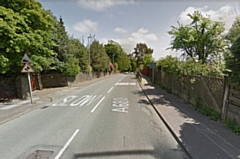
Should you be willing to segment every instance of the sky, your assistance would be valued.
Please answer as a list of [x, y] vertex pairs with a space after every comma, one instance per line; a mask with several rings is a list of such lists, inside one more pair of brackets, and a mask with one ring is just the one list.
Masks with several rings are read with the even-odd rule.
[[221, 21], [225, 23], [226, 33], [232, 25], [236, 18], [236, 17], [240, 15], [240, 0], [35, 0], [41, 3], [44, 9], [50, 10], [57, 18], [62, 17], [64, 24], [69, 35], [79, 39], [87, 46], [90, 35], [93, 39], [100, 41], [101, 44], [107, 44], [108, 40], [112, 40], [120, 44], [126, 53], [129, 54], [133, 52], [137, 43], [144, 43], [154, 50], [153, 56], [156, 61], [168, 55], [174, 56], [178, 56], [182, 53], [178, 53], [169, 49], [171, 40], [171, 36], [167, 32], [171, 30], [171, 26], [178, 26], [178, 22], [185, 25], [191, 23], [190, 18], [186, 15], [189, 13], [191, 14], [195, 11], [200, 11], [205, 16], [210, 16], [210, 20]]

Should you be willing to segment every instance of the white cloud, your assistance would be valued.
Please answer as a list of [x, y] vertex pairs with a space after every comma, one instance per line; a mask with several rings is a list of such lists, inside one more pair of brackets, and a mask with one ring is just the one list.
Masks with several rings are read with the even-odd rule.
[[78, 0], [81, 7], [92, 10], [97, 11], [102, 11], [106, 9], [107, 8], [112, 7], [118, 5], [134, 4], [134, 0], [90, 0], [92, 1], [88, 0]]
[[[126, 53], [128, 53], [128, 54], [133, 52], [133, 50], [137, 43], [145, 43], [149, 46], [147, 47], [152, 47], [148, 45], [150, 44], [149, 43], [158, 41], [158, 38], [156, 34], [152, 33], [150, 33], [148, 29], [142, 28], [139, 29], [139, 30], [130, 34], [129, 37], [122, 39], [110, 39], [113, 40], [120, 44]], [[100, 39], [101, 44], [102, 43], [106, 43], [108, 41], [105, 38], [104, 39]]]
[[237, 16], [237, 13], [234, 13], [234, 7], [230, 5], [226, 5], [216, 10], [209, 10], [208, 6], [206, 6], [202, 8], [189, 7], [185, 10], [179, 15], [179, 22], [182, 24], [187, 24], [191, 23], [191, 19], [186, 15], [189, 13], [191, 14], [195, 12], [193, 11], [199, 11], [201, 12], [203, 16], [210, 16], [210, 19], [216, 21], [221, 21], [225, 23], [225, 26], [227, 30], [231, 27], [232, 24], [235, 20]]
[[114, 29], [115, 32], [120, 33], [128, 33], [126, 32], [128, 31], [123, 28], [118, 27]]
[[131, 35], [128, 39], [130, 42], [141, 43], [139, 42], [143, 43], [147, 43], [149, 41], [156, 41], [158, 40], [157, 35], [153, 33], [149, 33], [149, 30], [144, 28], [140, 28], [137, 32], [132, 33]]
[[92, 20], [85, 19], [84, 21], [78, 22], [73, 26], [73, 29], [81, 33], [90, 33], [91, 31], [95, 31], [95, 33], [98, 29], [98, 23], [96, 22], [90, 21]]

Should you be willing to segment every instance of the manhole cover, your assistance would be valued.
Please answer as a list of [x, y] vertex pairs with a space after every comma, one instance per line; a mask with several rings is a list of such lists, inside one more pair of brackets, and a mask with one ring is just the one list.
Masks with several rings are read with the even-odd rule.
[[39, 150], [36, 150], [36, 151], [29, 155], [26, 159], [49, 159], [53, 153], [54, 151]]

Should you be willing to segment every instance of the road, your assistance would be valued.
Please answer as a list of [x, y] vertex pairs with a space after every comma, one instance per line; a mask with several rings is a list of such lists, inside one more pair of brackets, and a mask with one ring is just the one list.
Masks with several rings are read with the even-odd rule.
[[17, 158], [22, 159], [34, 159], [38, 157], [42, 159], [48, 158], [55, 159], [105, 158], [132, 158], [147, 159], [145, 158], [176, 159], [187, 158], [184, 152], [160, 119], [148, 101], [137, 82], [134, 74], [119, 74], [96, 82], [85, 87], [81, 87], [67, 88], [53, 96], [54, 102], [48, 105], [32, 111], [19, 117], [0, 125], [0, 159], [13, 159]]

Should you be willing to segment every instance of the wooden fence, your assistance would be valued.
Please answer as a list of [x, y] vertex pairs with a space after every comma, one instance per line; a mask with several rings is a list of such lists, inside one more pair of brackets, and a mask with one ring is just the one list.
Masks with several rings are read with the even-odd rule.
[[[227, 119], [235, 120], [240, 126], [240, 86], [232, 84], [231, 85], [227, 84], [227, 77], [212, 77], [199, 75], [199, 76], [182, 75], [182, 76], [171, 74], [161, 71], [155, 71], [154, 82], [160, 84], [173, 91], [171, 92], [177, 95], [182, 99], [196, 106], [198, 104], [204, 105], [210, 107], [222, 115], [222, 120], [224, 121]], [[149, 77], [153, 76], [152, 75], [152, 70], [148, 69], [145, 74]]]
[[235, 120], [240, 126], [240, 86], [234, 85], [236, 84], [232, 84], [230, 85], [226, 85], [226, 89], [223, 102], [222, 119], [224, 120], [228, 119]]

